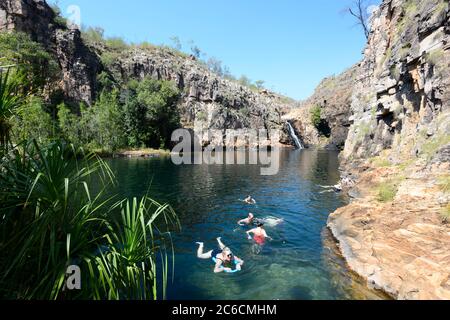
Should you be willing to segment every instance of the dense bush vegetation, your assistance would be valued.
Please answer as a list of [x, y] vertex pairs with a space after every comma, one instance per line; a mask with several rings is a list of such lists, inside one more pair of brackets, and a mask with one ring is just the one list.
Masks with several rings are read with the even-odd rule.
[[125, 96], [125, 121], [126, 135], [128, 138], [128, 145], [135, 147], [142, 147], [165, 148], [170, 145], [170, 138], [173, 131], [179, 127], [180, 118], [177, 109], [177, 103], [180, 96], [180, 93], [173, 83], [165, 81], [158, 81], [148, 78], [141, 81], [130, 81], [128, 85], [128, 89]]
[[313, 107], [310, 112], [311, 116], [311, 121], [313, 125], [317, 128], [319, 128], [321, 124], [322, 120], [322, 110], [320, 106], [317, 105]]
[[[0, 218], [0, 298], [5, 299], [155, 299], [164, 297], [168, 273], [167, 240], [166, 233], [179, 224], [172, 209], [148, 198], [116, 201], [110, 190], [115, 181], [109, 168], [102, 160], [93, 155], [84, 155], [83, 151], [58, 140], [41, 149], [36, 142], [23, 143], [0, 159]], [[79, 266], [81, 273], [81, 290], [70, 291], [65, 288], [67, 267], [73, 265]], [[162, 254], [161, 264], [157, 263], [157, 257]], [[157, 289], [158, 280], [164, 285]]]
[[59, 67], [57, 63], [51, 56], [41, 45], [31, 40], [28, 35], [21, 33], [0, 33], [0, 64], [3, 66], [15, 66], [14, 73], [21, 78], [20, 88], [27, 94], [40, 92], [45, 86], [50, 84], [57, 78]]
[[[178, 91], [171, 83], [146, 79], [139, 83], [132, 83], [122, 89], [104, 80], [102, 91], [92, 106], [78, 105], [60, 98], [57, 105], [51, 98], [51, 85], [58, 75], [53, 59], [38, 45], [22, 34], [0, 34], [0, 289], [0, 299], [153, 299], [164, 298], [168, 275], [170, 239], [167, 233], [180, 225], [172, 209], [149, 198], [116, 200], [113, 190], [116, 183], [109, 167], [94, 153], [85, 153], [84, 148], [94, 150], [99, 148], [111, 150], [129, 146], [125, 134], [131, 129], [144, 138], [140, 142], [141, 146], [153, 145], [166, 147], [169, 142], [169, 131], [178, 125], [176, 106]], [[67, 267], [77, 265], [81, 273], [81, 289], [72, 291], [66, 289]], [[133, 102], [144, 112], [134, 115], [144, 121], [144, 125], [136, 129], [125, 120], [131, 118], [128, 106]]]
[[140, 82], [131, 81], [123, 91], [122, 96], [123, 103], [121, 104], [119, 90], [103, 91], [93, 106], [89, 107], [80, 104], [79, 110], [73, 110], [65, 104], [58, 105], [58, 127], [62, 136], [67, 140], [83, 146], [90, 150], [112, 151], [122, 148], [169, 148], [171, 133], [180, 126], [177, 105], [179, 97], [179, 92], [172, 82], [160, 81], [147, 78]]
[[[38, 44], [30, 40], [28, 36], [20, 33], [0, 34], [0, 55], [4, 71], [2, 76], [3, 82], [4, 105], [0, 109], [0, 125], [2, 141], [8, 139], [12, 130], [12, 140], [17, 143], [26, 138], [33, 138], [42, 143], [47, 143], [53, 139], [62, 138], [88, 150], [110, 152], [118, 149], [147, 147], [156, 148], [169, 148], [171, 132], [179, 127], [179, 119], [177, 104], [180, 94], [175, 85], [171, 82], [148, 79], [139, 82], [133, 81], [122, 85], [115, 83], [113, 78], [105, 72], [99, 75], [100, 94], [92, 106], [78, 105], [60, 98], [53, 102], [45, 91], [58, 76], [58, 66], [51, 56]], [[111, 53], [119, 53], [128, 46], [120, 39], [112, 38], [104, 41], [103, 30], [90, 28], [83, 35], [91, 42], [99, 41], [111, 48]], [[19, 93], [23, 93], [24, 101], [16, 101]]]
[[55, 136], [56, 128], [51, 116], [46, 110], [45, 104], [41, 98], [32, 96], [27, 99], [16, 111], [14, 115], [11, 119], [12, 129], [11, 129], [13, 141], [21, 141], [29, 139], [34, 139], [43, 144], [50, 142], [51, 138]]

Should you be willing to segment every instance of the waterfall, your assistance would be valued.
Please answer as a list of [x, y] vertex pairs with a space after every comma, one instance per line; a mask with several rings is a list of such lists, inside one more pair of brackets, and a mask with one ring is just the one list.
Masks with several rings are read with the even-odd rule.
[[287, 125], [289, 132], [289, 133], [295, 144], [298, 150], [299, 149], [304, 149], [304, 147], [300, 140], [295, 132], [294, 128], [293, 127], [289, 121], [287, 121]]

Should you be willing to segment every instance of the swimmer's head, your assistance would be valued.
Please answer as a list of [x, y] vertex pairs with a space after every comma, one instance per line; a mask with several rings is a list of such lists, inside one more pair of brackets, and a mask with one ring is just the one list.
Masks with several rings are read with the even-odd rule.
[[258, 222], [257, 225], [258, 228], [263, 228], [264, 227], [264, 223], [260, 222]]
[[227, 247], [223, 249], [223, 254], [225, 257], [230, 259], [230, 261], [233, 257], [234, 256], [231, 250], [229, 250], [231, 249]]
[[254, 214], [253, 213], [249, 213], [249, 216], [247, 216], [251, 219], [255, 218], [254, 217]]

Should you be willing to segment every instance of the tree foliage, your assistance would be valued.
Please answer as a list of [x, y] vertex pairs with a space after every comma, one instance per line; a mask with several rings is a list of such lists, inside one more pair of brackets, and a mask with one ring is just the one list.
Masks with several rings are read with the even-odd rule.
[[13, 140], [20, 142], [29, 139], [33, 139], [42, 144], [47, 144], [54, 137], [55, 125], [50, 114], [46, 111], [46, 107], [42, 98], [31, 96], [17, 109], [14, 116], [12, 117], [11, 122], [13, 136]]
[[142, 82], [131, 81], [128, 86], [125, 108], [125, 117], [127, 134], [130, 146], [137, 147], [143, 147], [166, 148], [170, 146], [170, 137], [172, 132], [179, 127], [180, 120], [177, 105], [180, 95], [179, 91], [172, 82], [164, 81], [159, 81], [149, 78], [145, 78]]
[[14, 71], [21, 78], [21, 87], [24, 92], [39, 92], [47, 85], [55, 80], [58, 74], [59, 66], [53, 57], [39, 44], [31, 40], [29, 36], [23, 33], [11, 32], [13, 33], [0, 33], [0, 61], [2, 65], [15, 65]]
[[310, 112], [311, 116], [311, 121], [313, 125], [317, 128], [319, 128], [322, 122], [322, 117], [321, 119], [322, 114], [322, 110], [320, 106], [317, 105], [313, 107]]

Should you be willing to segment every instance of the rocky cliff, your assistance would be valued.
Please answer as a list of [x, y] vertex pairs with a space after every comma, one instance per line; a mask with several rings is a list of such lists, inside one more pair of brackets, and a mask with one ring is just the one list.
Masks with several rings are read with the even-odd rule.
[[[353, 159], [377, 156], [384, 150], [390, 149], [399, 159], [403, 153], [407, 157], [415, 157], [427, 151], [423, 147], [434, 141], [445, 140], [445, 135], [449, 133], [446, 129], [450, 95], [449, 86], [450, 78], [448, 1], [440, 0], [415, 1], [410, 0], [384, 1], [379, 11], [373, 19], [371, 36], [358, 72], [357, 80], [354, 87], [351, 108], [353, 122], [345, 148], [344, 159]], [[441, 143], [436, 147], [445, 147], [446, 143]]]
[[[306, 100], [301, 102], [298, 107], [290, 111], [284, 118], [293, 124], [298, 134], [307, 145], [320, 145], [335, 149], [335, 148], [342, 149], [346, 141], [350, 125], [351, 112], [350, 108], [357, 69], [357, 66], [353, 66], [341, 74], [324, 79], [315, 90], [314, 94]], [[312, 111], [315, 109], [320, 110], [320, 123], [312, 123]]]
[[[251, 89], [231, 80], [225, 79], [208, 70], [206, 66], [195, 58], [175, 51], [162, 48], [133, 48], [120, 54], [115, 62], [109, 67], [111, 74], [115, 75], [117, 81], [124, 82], [130, 79], [142, 79], [148, 76], [156, 79], [174, 81], [182, 93], [179, 109], [181, 113], [183, 126], [187, 128], [193, 128], [194, 124], [199, 125], [206, 129], [221, 130], [224, 135], [228, 129], [241, 130], [243, 134], [249, 129], [267, 129], [269, 133], [273, 130], [282, 130], [281, 142], [290, 144], [290, 140], [285, 131], [285, 123], [282, 119], [282, 114], [293, 105], [292, 101], [266, 90]], [[209, 139], [205, 138], [204, 144], [208, 144]]]
[[60, 81], [57, 85], [65, 95], [68, 100], [76, 102], [83, 102], [90, 104], [95, 97], [96, 87], [96, 77], [101, 68], [100, 62], [97, 56], [87, 48], [81, 39], [79, 30], [69, 28], [65, 25], [57, 22], [56, 15], [44, 0], [2, 0], [0, 3], [0, 31], [16, 31], [23, 32], [30, 35], [31, 39], [42, 44], [47, 50], [51, 52], [58, 62], [61, 69]]
[[[147, 76], [160, 80], [174, 81], [182, 93], [182, 97], [179, 106], [183, 127], [192, 128], [196, 122], [206, 129], [220, 129], [225, 134], [227, 129], [241, 130], [244, 134], [248, 129], [267, 129], [269, 133], [273, 130], [282, 130], [281, 143], [292, 144], [285, 128], [285, 123], [281, 118], [283, 110], [290, 109], [294, 103], [290, 100], [266, 90], [254, 90], [218, 76], [210, 71], [201, 61], [167, 48], [131, 46], [116, 55], [113, 63], [103, 64], [101, 55], [110, 49], [106, 46], [96, 46], [85, 42], [79, 30], [62, 23], [44, 0], [1, 0], [0, 5], [0, 31], [14, 30], [29, 34], [33, 40], [40, 43], [54, 55], [62, 70], [59, 83], [56, 87], [62, 90], [66, 98], [74, 102], [83, 102], [90, 105], [95, 98], [98, 88], [97, 77], [103, 71], [110, 75], [117, 84], [132, 79], [141, 79]], [[206, 146], [210, 142], [206, 137], [203, 142]]]
[[449, 86], [450, 82], [449, 3], [443, 0], [385, 0], [373, 17], [371, 33], [362, 61], [357, 68], [351, 101], [351, 124], [342, 157], [342, 168], [346, 171], [347, 181], [356, 180], [356, 187], [350, 187], [350, 192], [355, 198], [349, 206], [340, 209], [330, 216], [329, 226], [340, 243], [343, 254], [352, 269], [367, 279], [369, 285], [384, 290], [392, 296], [401, 299], [450, 299], [450, 227], [448, 223], [450, 215], [449, 196], [450, 127]]

